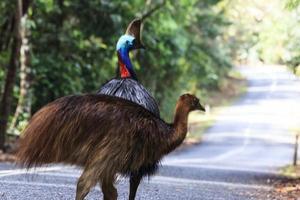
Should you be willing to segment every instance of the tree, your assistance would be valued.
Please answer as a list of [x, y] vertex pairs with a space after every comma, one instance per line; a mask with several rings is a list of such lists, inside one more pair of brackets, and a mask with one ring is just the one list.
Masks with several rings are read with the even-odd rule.
[[300, 4], [300, 0], [288, 0], [286, 4], [286, 7], [290, 9], [294, 9], [298, 7]]
[[10, 21], [13, 22], [13, 35], [11, 49], [10, 58], [6, 75], [5, 80], [4, 89], [0, 103], [0, 149], [4, 150], [5, 144], [5, 138], [8, 122], [11, 106], [12, 101], [13, 89], [15, 82], [16, 75], [17, 69], [19, 65], [20, 50], [22, 42], [21, 29], [21, 19], [23, 15], [27, 12], [30, 2], [29, 0], [17, 0], [15, 8], [14, 18]]
[[[93, 92], [97, 91], [101, 84], [114, 76], [117, 62], [115, 47], [118, 37], [123, 34], [128, 23], [135, 17], [145, 17], [143, 35], [143, 39], [147, 49], [133, 54], [134, 65], [140, 81], [152, 92], [159, 103], [163, 117], [168, 117], [178, 95], [185, 91], [191, 90], [199, 95], [205, 96], [205, 90], [217, 88], [220, 81], [231, 67], [231, 47], [227, 46], [226, 32], [229, 24], [221, 6], [222, 0], [183, 0], [179, 1], [157, 0], [140, 0], [122, 1], [124, 0], [106, 1], [92, 0], [88, 1], [74, 0], [35, 0], [32, 4], [29, 15], [30, 34], [26, 36], [29, 42], [30, 51], [20, 68], [13, 84], [14, 92], [9, 101], [12, 112], [7, 112], [9, 116], [8, 121], [12, 129], [20, 128], [14, 125], [23, 118], [18, 116], [22, 109], [26, 93], [31, 92], [31, 109], [33, 113], [49, 102], [59, 97], [71, 94]], [[6, 39], [11, 37], [10, 31], [13, 19], [8, 18], [11, 5], [10, 1], [6, 0], [0, 2], [0, 33], [5, 39], [0, 38], [0, 66], [8, 62], [8, 58], [17, 58], [9, 53], [7, 47], [12, 47], [11, 43], [15, 39]], [[0, 83], [4, 83], [4, 76], [8, 74], [8, 68], [0, 67]], [[28, 74], [23, 75], [27, 70], [23, 69], [29, 69], [33, 81], [28, 81]], [[0, 96], [5, 97], [3, 88]], [[23, 43], [27, 40], [23, 36]]]
[[17, 131], [16, 127], [18, 124], [18, 120], [21, 114], [21, 116], [23, 121], [28, 119], [30, 117], [31, 109], [31, 100], [30, 93], [31, 77], [30, 56], [29, 36], [30, 32], [29, 28], [28, 27], [28, 15], [25, 11], [21, 19], [21, 36], [20, 59], [20, 81], [18, 101], [16, 109], [9, 128], [10, 132], [14, 132], [16, 129]]

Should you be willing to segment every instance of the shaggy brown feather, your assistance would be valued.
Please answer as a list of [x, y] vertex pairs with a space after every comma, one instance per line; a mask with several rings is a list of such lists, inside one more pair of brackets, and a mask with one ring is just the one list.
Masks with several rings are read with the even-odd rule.
[[88, 192], [90, 188], [100, 181], [104, 195], [104, 199], [117, 199], [117, 192], [113, 185], [117, 173], [131, 176], [130, 199], [134, 199], [137, 188], [141, 178], [145, 175], [150, 175], [155, 172], [158, 163], [162, 156], [173, 150], [182, 142], [186, 135], [187, 129], [187, 116], [190, 111], [200, 108], [199, 100], [195, 97], [191, 95], [182, 95], [177, 103], [174, 124], [168, 124], [141, 106], [126, 100], [112, 96], [87, 94], [88, 95], [76, 95], [63, 97], [47, 105], [40, 110], [33, 116], [24, 132], [23, 137], [20, 143], [20, 148], [17, 155], [21, 164], [28, 168], [51, 163], [63, 163], [82, 166], [84, 170], [78, 181], [76, 199], [83, 199]]

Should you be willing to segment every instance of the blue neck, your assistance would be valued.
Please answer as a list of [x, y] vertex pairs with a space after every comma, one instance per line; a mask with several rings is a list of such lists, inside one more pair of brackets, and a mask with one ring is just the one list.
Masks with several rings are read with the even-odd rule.
[[[121, 76], [122, 77], [125, 75], [121, 73], [123, 72], [122, 71], [126, 70], [128, 71], [130, 75], [128, 77], [132, 78], [136, 80], [137, 80], [136, 74], [135, 73], [133, 69], [133, 68], [129, 55], [129, 49], [125, 48], [120, 48], [117, 52], [118, 54], [119, 64]], [[121, 70], [124, 66], [126, 69]]]

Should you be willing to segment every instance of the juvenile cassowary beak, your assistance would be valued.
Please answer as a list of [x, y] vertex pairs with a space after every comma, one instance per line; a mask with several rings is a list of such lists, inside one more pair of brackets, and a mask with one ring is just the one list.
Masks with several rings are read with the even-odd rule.
[[141, 31], [142, 23], [142, 19], [134, 19], [128, 26], [125, 34], [127, 34], [133, 36], [135, 39], [135, 43], [133, 49], [145, 49], [145, 48], [144, 44], [141, 41]]
[[201, 102], [198, 102], [198, 109], [204, 112], [205, 112], [205, 107], [204, 106], [199, 103]]

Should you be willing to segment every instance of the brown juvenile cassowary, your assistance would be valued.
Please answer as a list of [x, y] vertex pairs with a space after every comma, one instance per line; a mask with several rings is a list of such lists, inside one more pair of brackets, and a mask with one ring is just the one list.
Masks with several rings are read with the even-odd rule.
[[159, 162], [163, 156], [176, 148], [185, 138], [187, 131], [187, 121], [189, 112], [195, 110], [204, 110], [199, 101], [195, 96], [188, 94], [182, 95], [179, 99], [176, 106], [174, 121], [172, 124], [168, 124], [143, 107], [133, 102], [116, 97], [103, 95], [86, 94], [88, 95], [77, 95], [62, 97], [44, 107], [35, 114], [32, 118], [24, 132], [24, 136], [21, 141], [18, 156], [19, 162], [28, 168], [51, 163], [63, 163], [81, 166], [84, 168], [83, 172], [78, 181], [77, 185], [76, 200], [82, 200], [88, 193], [91, 187], [95, 186], [98, 181], [101, 185], [105, 200], [117, 200], [117, 192], [114, 186], [117, 173], [130, 177], [130, 189], [129, 200], [135, 199], [136, 191], [142, 177], [148, 175], [152, 175], [157, 168]]

